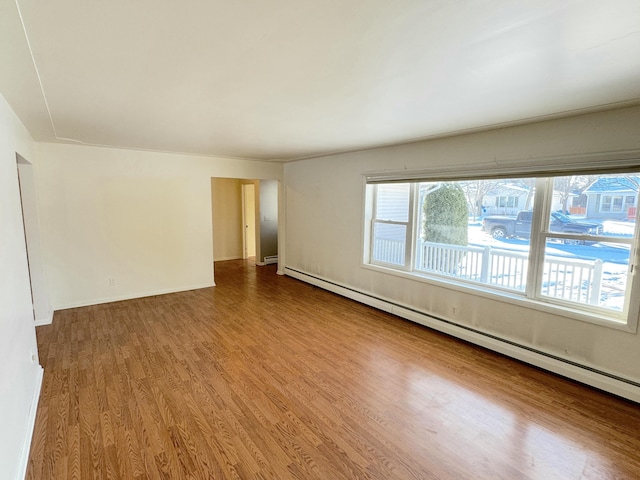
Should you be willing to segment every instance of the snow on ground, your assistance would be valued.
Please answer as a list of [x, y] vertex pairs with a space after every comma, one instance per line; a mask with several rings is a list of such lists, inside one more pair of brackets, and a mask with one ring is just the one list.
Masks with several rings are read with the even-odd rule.
[[[547, 248], [548, 255], [587, 260], [601, 259], [604, 263], [629, 264], [629, 245], [599, 242], [582, 245], [569, 245], [559, 242], [555, 243], [549, 242]], [[525, 239], [513, 238], [497, 240], [482, 230], [480, 222], [469, 223], [468, 236], [468, 244], [475, 246], [486, 246], [513, 251], [519, 251], [525, 253], [529, 251], [529, 240]], [[604, 234], [609, 236], [632, 237], [635, 227], [635, 222], [603, 221]]]
[[602, 223], [605, 236], [606, 235], [621, 236], [633, 236], [635, 228], [635, 222], [606, 220]]
[[[588, 243], [584, 245], [569, 245], [559, 242], [548, 242], [546, 250], [546, 255], [590, 261], [592, 262], [599, 259], [603, 261], [602, 293], [600, 306], [613, 310], [622, 310], [623, 306], [627, 280], [630, 251], [629, 245], [604, 242]], [[482, 231], [480, 222], [469, 222], [468, 241], [469, 245], [495, 248], [525, 253], [529, 252], [529, 240], [515, 238], [498, 240], [494, 239], [488, 234]], [[632, 237], [635, 230], [635, 222], [604, 220], [603, 225], [603, 234], [607, 236], [616, 236], [626, 238]]]

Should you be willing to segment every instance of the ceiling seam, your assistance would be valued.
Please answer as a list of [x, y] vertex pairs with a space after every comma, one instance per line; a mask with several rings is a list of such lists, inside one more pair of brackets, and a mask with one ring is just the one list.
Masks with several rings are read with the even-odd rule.
[[20, 6], [18, 0], [15, 0], [15, 3], [18, 14], [29, 52], [36, 75], [42, 96], [47, 112], [53, 132], [54, 136], [56, 140], [64, 140], [58, 137], [55, 126], [52, 116], [51, 112], [44, 89], [41, 77], [36, 63], [31, 45], [22, 14]]

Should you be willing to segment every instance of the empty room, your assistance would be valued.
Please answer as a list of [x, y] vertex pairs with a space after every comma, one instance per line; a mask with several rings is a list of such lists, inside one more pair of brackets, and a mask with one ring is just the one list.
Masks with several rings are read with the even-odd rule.
[[0, 0], [0, 479], [640, 479], [640, 305], [638, 201], [640, 192], [640, 5], [636, 0], [586, 1], [354, 1], [36, 2], [32, 0]]

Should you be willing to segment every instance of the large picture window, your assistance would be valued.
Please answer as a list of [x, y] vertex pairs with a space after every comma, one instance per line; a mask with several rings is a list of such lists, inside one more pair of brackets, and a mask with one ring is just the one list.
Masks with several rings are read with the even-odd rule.
[[[632, 305], [632, 283], [637, 239], [635, 207], [640, 179], [635, 173], [618, 173], [607, 175], [577, 175], [535, 178], [504, 178], [473, 180], [378, 182], [367, 185], [367, 201], [373, 202], [372, 217], [367, 220], [365, 264], [396, 270], [430, 281], [443, 282], [481, 290], [486, 293], [514, 297], [570, 312], [584, 312], [589, 316], [619, 323], [627, 323], [630, 314], [637, 316], [637, 305]], [[620, 195], [604, 190], [620, 183], [631, 189]], [[579, 202], [584, 206], [579, 209], [571, 208]]]

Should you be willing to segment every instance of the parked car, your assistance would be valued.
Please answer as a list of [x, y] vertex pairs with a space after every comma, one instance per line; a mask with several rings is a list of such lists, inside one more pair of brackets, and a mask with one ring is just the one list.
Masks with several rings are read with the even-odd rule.
[[[482, 230], [490, 234], [493, 238], [498, 239], [513, 237], [530, 238], [533, 211], [520, 211], [517, 216], [488, 216], [483, 219]], [[597, 235], [602, 234], [603, 228], [601, 224], [576, 220], [568, 216], [558, 212], [552, 212], [548, 231], [562, 233], [585, 234]]]

